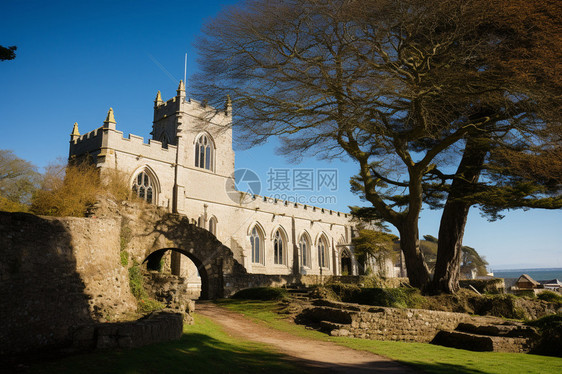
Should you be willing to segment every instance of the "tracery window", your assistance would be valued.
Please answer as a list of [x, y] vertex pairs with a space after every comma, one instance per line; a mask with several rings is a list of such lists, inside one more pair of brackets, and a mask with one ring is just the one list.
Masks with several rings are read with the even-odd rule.
[[309, 267], [310, 265], [310, 243], [306, 235], [307, 234], [303, 234], [299, 242], [300, 259], [300, 263], [302, 267], [303, 266]]
[[213, 144], [209, 137], [205, 133], [198, 138], [198, 139], [195, 145], [195, 166], [209, 170], [213, 171]]
[[263, 251], [263, 237], [259, 229], [255, 225], [251, 232], [250, 239], [252, 255], [252, 263], [260, 264], [264, 264]]
[[284, 264], [284, 258], [285, 244], [284, 239], [280, 231], [281, 230], [277, 230], [274, 236], [274, 242], [273, 240], [274, 248], [274, 264]]
[[323, 236], [319, 239], [318, 246], [318, 259], [319, 267], [323, 267], [326, 268], [328, 267], [328, 252], [327, 254], [328, 245], [325, 237]]
[[148, 203], [153, 203], [154, 197], [154, 189], [152, 181], [148, 174], [144, 171], [141, 171], [134, 179], [132, 190], [134, 194], [140, 198]]

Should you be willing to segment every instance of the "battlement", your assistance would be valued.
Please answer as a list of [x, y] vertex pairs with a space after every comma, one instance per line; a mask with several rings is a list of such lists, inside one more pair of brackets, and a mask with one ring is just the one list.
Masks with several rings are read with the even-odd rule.
[[156, 101], [154, 108], [154, 122], [157, 122], [180, 113], [185, 113], [191, 116], [196, 117], [207, 118], [211, 120], [211, 123], [219, 124], [230, 123], [231, 119], [231, 113], [226, 110], [220, 110], [206, 104], [206, 101], [199, 101], [191, 98], [186, 99], [176, 96], [166, 101]]
[[86, 141], [90, 141], [99, 136], [101, 136], [101, 131], [104, 129], [101, 127], [98, 128], [89, 132], [78, 137], [78, 139], [71, 141], [75, 144], [81, 143]]
[[97, 152], [101, 148], [103, 141], [103, 135], [104, 131], [103, 127], [101, 127], [82, 135], [78, 136], [70, 141], [70, 149], [69, 156], [80, 156]]
[[352, 217], [351, 214], [314, 206], [293, 201], [279, 199], [272, 197], [257, 195], [248, 195], [244, 192], [238, 191], [242, 200], [246, 202], [246, 207], [264, 212], [275, 212], [272, 214], [282, 216], [287, 215], [309, 220], [316, 222], [321, 222], [333, 224], [347, 224]]
[[139, 157], [148, 158], [173, 163], [175, 162], [176, 146], [170, 145], [166, 148], [163, 147], [161, 142], [149, 139], [146, 144], [143, 137], [132, 134], [125, 138], [122, 131], [101, 127], [80, 136], [76, 139], [70, 141], [70, 156], [80, 156], [88, 153], [92, 153], [103, 149], [132, 154]]

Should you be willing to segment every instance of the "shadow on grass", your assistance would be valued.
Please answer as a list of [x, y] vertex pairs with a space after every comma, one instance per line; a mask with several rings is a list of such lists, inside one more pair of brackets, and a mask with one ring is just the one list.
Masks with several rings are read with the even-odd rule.
[[453, 373], [460, 374], [484, 374], [490, 372], [469, 368], [463, 365], [452, 364], [442, 363], [429, 363], [418, 361], [411, 361], [407, 363], [410, 367], [413, 367], [421, 372], [427, 373], [438, 374], [449, 374]]
[[108, 351], [74, 356], [53, 362], [21, 368], [21, 372], [36, 373], [168, 373], [176, 372], [191, 373], [279, 373], [295, 372], [295, 367], [283, 360], [283, 356], [266, 350], [252, 343], [246, 343], [234, 344], [222, 341], [200, 333], [188, 333], [183, 335], [179, 341], [154, 345], [130, 350]]

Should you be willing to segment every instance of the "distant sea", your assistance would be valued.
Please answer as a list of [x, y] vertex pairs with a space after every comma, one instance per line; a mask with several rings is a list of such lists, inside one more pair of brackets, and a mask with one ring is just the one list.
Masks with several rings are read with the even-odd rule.
[[519, 278], [523, 274], [527, 274], [532, 278], [537, 281], [542, 280], [548, 280], [557, 279], [562, 281], [562, 268], [542, 268], [538, 269], [512, 269], [494, 270], [493, 272], [495, 277], [500, 278]]

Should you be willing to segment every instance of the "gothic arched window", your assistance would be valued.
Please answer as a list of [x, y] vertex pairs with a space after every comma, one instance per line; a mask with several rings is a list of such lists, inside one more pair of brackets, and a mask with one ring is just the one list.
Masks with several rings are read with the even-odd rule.
[[209, 230], [212, 234], [216, 236], [217, 222], [216, 218], [215, 217], [211, 217], [209, 221]]
[[141, 171], [134, 179], [132, 189], [133, 193], [141, 199], [149, 203], [153, 203], [155, 199], [154, 198], [154, 189], [152, 180], [148, 174], [144, 171]]
[[209, 136], [203, 133], [197, 140], [195, 146], [195, 166], [206, 169], [212, 171], [213, 169], [213, 144]]
[[310, 242], [306, 234], [303, 234], [299, 242], [300, 262], [301, 266], [311, 267], [310, 266]]
[[283, 236], [280, 231], [281, 230], [277, 230], [274, 236], [273, 244], [274, 250], [274, 264], [278, 264], [280, 265], [284, 264], [284, 260], [285, 242]]
[[319, 267], [328, 268], [328, 244], [326, 239], [323, 235], [319, 240], [318, 245], [318, 259]]
[[264, 264], [263, 253], [263, 236], [257, 226], [254, 226], [251, 232], [250, 239], [252, 254], [252, 263], [260, 264]]

